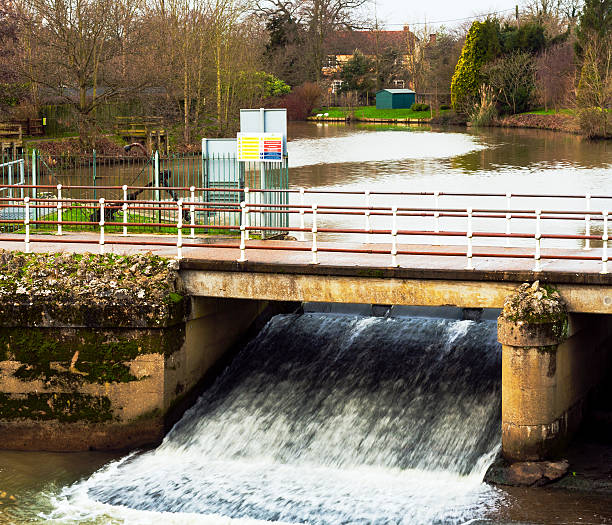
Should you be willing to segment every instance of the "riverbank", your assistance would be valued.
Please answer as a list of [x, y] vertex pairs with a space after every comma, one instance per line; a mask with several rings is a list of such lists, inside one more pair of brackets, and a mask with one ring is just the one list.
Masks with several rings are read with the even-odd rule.
[[537, 129], [541, 129], [555, 131], [560, 131], [577, 134], [581, 133], [580, 127], [574, 115], [570, 113], [544, 114], [533, 113], [523, 113], [521, 114], [511, 115], [500, 118], [492, 123], [492, 126]]
[[[438, 115], [432, 116], [431, 111], [414, 111], [410, 109], [377, 109], [373, 106], [354, 108], [353, 109], [336, 107], [318, 109], [306, 120], [320, 122], [404, 123], [428, 124], [440, 126], [457, 125], [470, 126], [465, 117], [457, 114], [451, 110], [441, 110]], [[580, 127], [574, 114], [569, 110], [562, 110], [558, 113], [537, 111], [501, 117], [493, 121], [489, 127], [499, 127], [551, 130], [577, 134], [581, 133]]]
[[[310, 121], [317, 121], [340, 122], [345, 121], [379, 123], [427, 123], [432, 119], [432, 114], [429, 109], [422, 111], [415, 111], [409, 108], [393, 109], [378, 109], [374, 106], [365, 106], [361, 107], [350, 108], [338, 107], [329, 107], [316, 109], [311, 116], [306, 119]], [[442, 110], [440, 114], [444, 115], [452, 112], [451, 110]]]

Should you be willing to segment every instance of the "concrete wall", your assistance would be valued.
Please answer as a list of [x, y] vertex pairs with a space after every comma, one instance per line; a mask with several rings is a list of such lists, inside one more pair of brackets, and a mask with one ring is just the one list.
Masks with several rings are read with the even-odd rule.
[[[31, 366], [15, 360], [0, 361], [0, 447], [7, 449], [72, 451], [98, 449], [125, 449], [159, 442], [163, 438], [169, 420], [174, 420], [176, 411], [181, 409], [181, 403], [223, 354], [237, 342], [266, 306], [262, 301], [209, 298], [184, 299], [191, 302], [188, 319], [179, 324], [157, 329], [103, 329], [87, 328], [87, 334], [100, 336], [100, 350], [108, 343], [115, 348], [137, 342], [139, 351], [133, 359], [119, 364], [129, 367], [129, 374], [109, 382], [87, 381], [87, 372], [95, 367], [115, 367], [115, 363], [101, 350], [98, 363], [80, 362], [78, 350], [83, 347], [81, 330], [69, 326], [49, 328], [29, 327], [30, 332], [39, 331], [39, 340], [53, 348], [58, 340], [65, 340], [75, 351], [70, 362], [51, 362], [51, 374], [26, 376]], [[154, 348], [160, 341], [167, 341], [154, 352], [148, 352], [145, 347]]]
[[602, 379], [609, 365], [612, 354], [612, 316], [603, 315], [574, 314], [569, 316], [568, 338], [559, 345], [534, 337], [529, 345], [510, 344], [508, 337], [499, 337], [502, 343], [502, 444], [504, 457], [512, 461], [539, 460], [557, 457], [577, 430], [581, 422], [588, 394]]

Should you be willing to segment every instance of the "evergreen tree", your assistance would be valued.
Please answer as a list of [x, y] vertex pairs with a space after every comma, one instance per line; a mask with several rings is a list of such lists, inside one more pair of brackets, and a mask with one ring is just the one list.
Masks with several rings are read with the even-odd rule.
[[583, 9], [576, 32], [576, 54], [582, 60], [584, 56], [584, 52], [588, 42], [594, 40], [603, 41], [607, 39], [612, 32], [612, 0], [585, 0]]
[[373, 68], [373, 62], [358, 50], [355, 50], [353, 57], [342, 66], [341, 77], [343, 81], [341, 92], [357, 91], [360, 95], [366, 93], [374, 87]]
[[484, 65], [499, 56], [502, 50], [499, 37], [500, 33], [499, 23], [495, 20], [488, 19], [483, 22], [475, 21], [470, 28], [451, 82], [451, 104], [456, 111], [465, 112], [477, 97], [480, 86], [483, 80], [481, 70]]

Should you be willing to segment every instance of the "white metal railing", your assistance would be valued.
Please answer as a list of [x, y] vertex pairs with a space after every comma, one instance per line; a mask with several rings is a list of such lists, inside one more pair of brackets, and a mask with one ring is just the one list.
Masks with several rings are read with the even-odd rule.
[[[586, 196], [584, 209], [515, 208], [507, 204], [513, 197], [506, 194], [487, 195], [506, 199], [506, 205], [500, 208], [440, 207], [441, 192], [425, 194], [433, 199], [433, 206], [372, 205], [373, 192], [362, 192], [364, 203], [356, 205], [346, 204], [343, 192], [326, 192], [339, 198], [337, 203], [307, 203], [305, 197], [310, 191], [304, 189], [294, 190], [300, 199], [298, 204], [265, 204], [259, 199], [249, 202], [251, 193], [271, 190], [242, 189], [243, 198], [238, 208], [235, 201], [225, 203], [200, 201], [198, 194], [211, 188], [171, 188], [184, 196], [174, 201], [136, 201], [127, 199], [129, 186], [122, 186], [123, 200], [87, 199], [71, 199], [65, 197], [66, 186], [37, 186], [42, 189], [54, 188], [57, 194], [49, 197], [0, 197], [0, 206], [24, 209], [23, 219], [4, 219], [0, 223], [23, 226], [25, 252], [31, 251], [31, 243], [50, 239], [32, 237], [32, 227], [56, 227], [54, 242], [87, 242], [76, 238], [61, 239], [66, 227], [97, 226], [99, 252], [104, 253], [106, 244], [161, 246], [175, 246], [178, 259], [182, 258], [185, 248], [227, 247], [239, 250], [238, 262], [247, 262], [249, 250], [280, 250], [290, 252], [311, 252], [310, 264], [320, 264], [320, 253], [387, 255], [390, 267], [400, 267], [400, 257], [416, 255], [465, 258], [465, 269], [473, 270], [475, 258], [514, 259], [532, 259], [534, 272], [542, 271], [542, 260], [598, 261], [600, 274], [608, 274], [609, 214], [606, 209], [593, 210], [592, 199], [611, 199], [606, 196]], [[137, 227], [148, 227], [174, 233], [176, 242], [156, 240], [117, 240], [108, 238], [109, 227], [121, 232], [121, 237], [129, 237], [129, 230]], [[214, 212], [220, 208], [239, 213], [240, 225], [214, 226], [196, 223], [196, 212]], [[240, 235], [239, 243], [230, 244], [194, 242], [196, 233], [220, 228]], [[252, 242], [251, 233], [273, 230], [297, 234], [301, 242], [278, 244]], [[252, 224], [251, 215], [286, 213], [296, 218], [295, 225], [284, 227], [268, 227]], [[167, 211], [167, 222], [129, 222], [129, 212], [134, 209], [141, 211], [146, 209]], [[379, 241], [370, 245], [347, 246], [331, 243], [321, 244], [321, 236], [330, 234], [370, 241], [374, 237]], [[553, 240], [584, 241], [584, 250], [568, 249], [543, 252], [543, 242]], [[65, 210], [77, 208], [91, 210], [98, 218], [97, 222], [65, 220]], [[329, 227], [321, 223], [321, 217], [345, 217], [363, 224], [356, 227]], [[584, 233], [564, 233], [559, 227], [545, 232], [543, 224], [559, 225], [563, 222], [584, 224]], [[50, 209], [51, 205], [57, 210], [55, 218], [31, 220], [31, 210], [38, 208]], [[431, 238], [430, 247], [413, 244], [402, 246], [398, 241], [425, 237]], [[514, 231], [513, 222], [526, 221], [531, 225], [529, 231]], [[411, 225], [415, 219], [429, 221], [429, 226], [418, 229]], [[452, 218], [459, 227], [447, 228], [442, 222]], [[491, 246], [491, 241], [505, 241], [506, 247]], [[601, 234], [595, 234], [591, 227], [594, 222], [601, 228]], [[184, 243], [184, 229], [188, 229], [191, 242]], [[26, 185], [12, 185], [6, 189], [31, 187]], [[476, 239], [488, 244], [475, 246]], [[601, 248], [593, 246], [593, 241], [601, 242]], [[514, 241], [522, 241], [529, 244], [518, 246]], [[0, 236], [0, 240], [16, 240]], [[115, 215], [121, 216], [122, 220], [114, 220]], [[486, 226], [475, 228], [477, 222]], [[566, 196], [569, 200], [582, 197]], [[154, 191], [162, 188], [149, 187]], [[542, 205], [542, 198], [536, 204]]]
[[[13, 198], [15, 186], [21, 186], [25, 185], [25, 163], [24, 158], [7, 162], [0, 163], [0, 168], [4, 172], [5, 168], [7, 172], [6, 183], [5, 187], [0, 187], [0, 191], [8, 191], [9, 196]], [[15, 182], [14, 171], [16, 166], [19, 173], [19, 178], [18, 182]], [[23, 200], [23, 186], [20, 189], [20, 195]]]

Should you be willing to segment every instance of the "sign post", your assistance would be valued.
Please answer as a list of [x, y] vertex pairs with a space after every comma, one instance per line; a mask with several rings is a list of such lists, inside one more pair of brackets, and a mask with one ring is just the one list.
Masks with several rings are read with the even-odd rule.
[[[265, 163], [276, 162], [281, 163], [287, 155], [287, 122], [286, 109], [270, 109], [260, 108], [258, 109], [241, 109], [240, 114], [241, 131], [238, 135], [238, 159], [244, 161], [255, 161], [259, 162], [261, 196], [256, 200], [262, 204], [267, 204], [275, 200], [267, 193], [266, 168]], [[271, 226], [271, 214], [263, 213], [261, 222], [265, 226]], [[264, 230], [262, 237], [266, 235]]]

